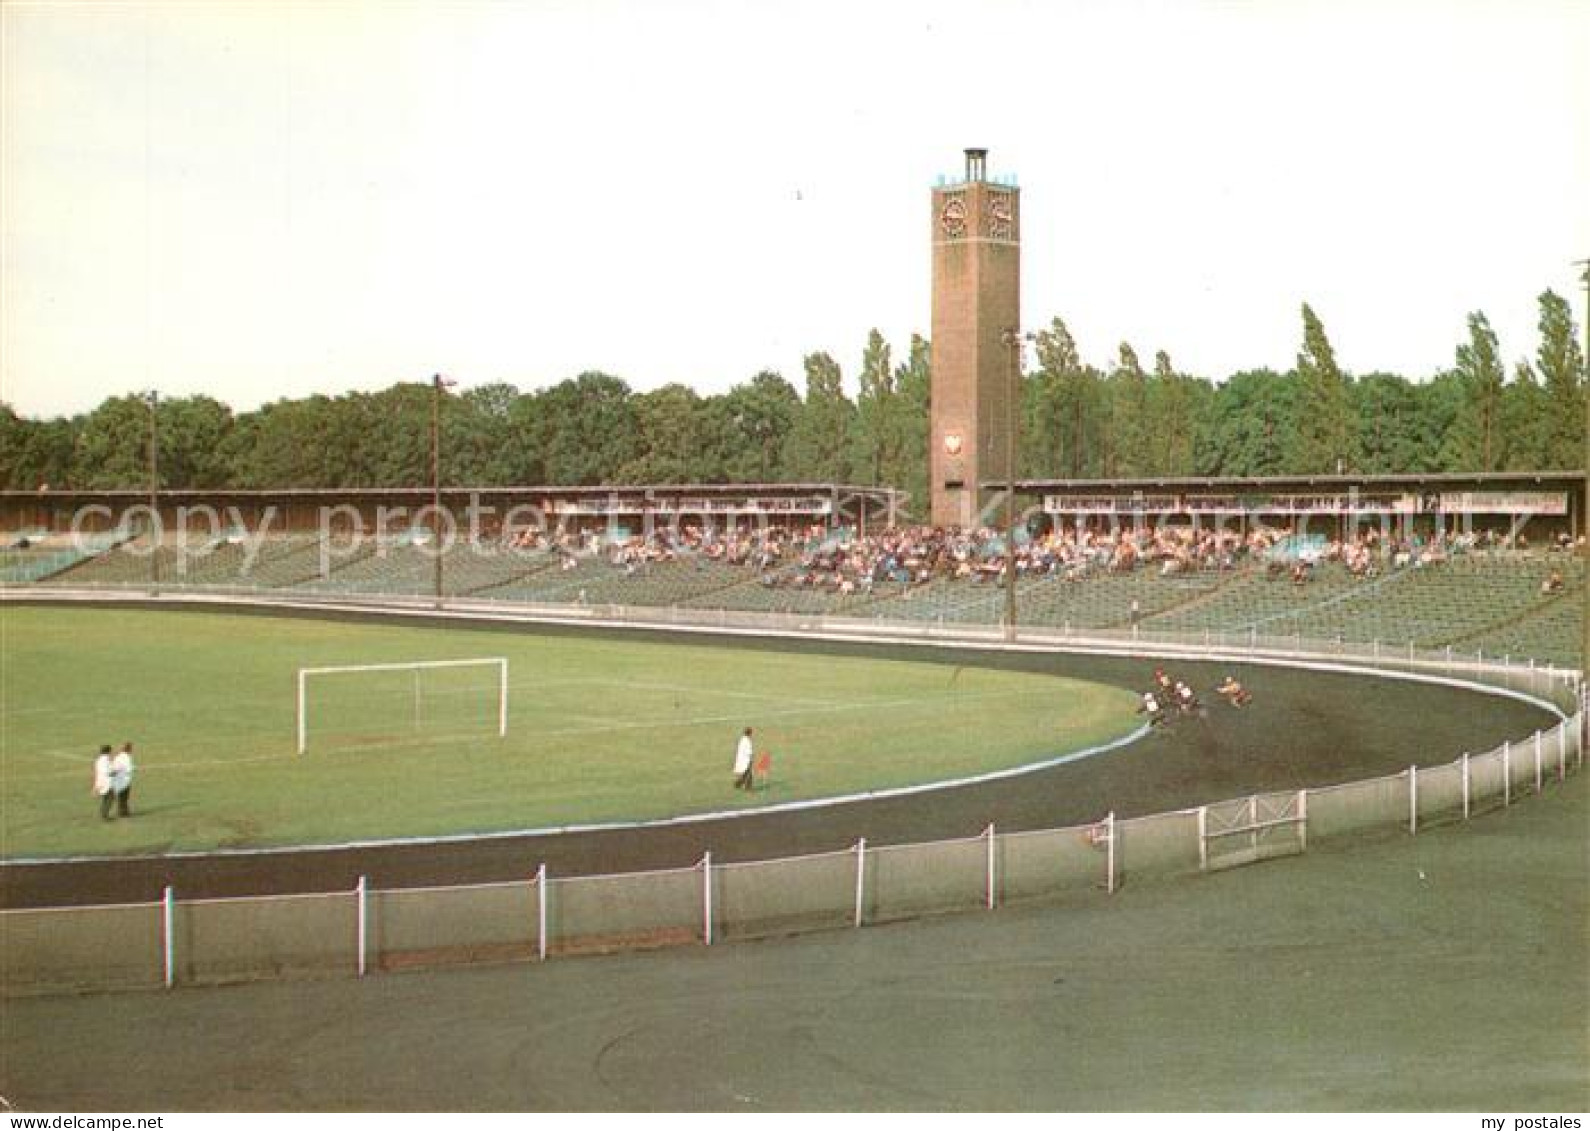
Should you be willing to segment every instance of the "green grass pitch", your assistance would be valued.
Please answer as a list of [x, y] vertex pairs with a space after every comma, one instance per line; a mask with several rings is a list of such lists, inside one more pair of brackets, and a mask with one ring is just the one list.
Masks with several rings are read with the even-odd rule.
[[[182, 612], [12, 607], [0, 610], [0, 850], [6, 858], [178, 851], [460, 834], [645, 819], [742, 808], [962, 777], [1051, 757], [1126, 735], [1137, 726], [1134, 697], [1122, 689], [1057, 677], [891, 660], [725, 648], [691, 643]], [[298, 668], [497, 656], [510, 660], [509, 735], [496, 736], [496, 671], [487, 667], [427, 673], [416, 687], [412, 673], [337, 676], [312, 689], [309, 753], [296, 755], [295, 683]], [[131, 820], [100, 821], [91, 788], [91, 761], [100, 744], [134, 741], [138, 767]], [[745, 725], [774, 759], [769, 783], [753, 795], [732, 789], [732, 748]]]

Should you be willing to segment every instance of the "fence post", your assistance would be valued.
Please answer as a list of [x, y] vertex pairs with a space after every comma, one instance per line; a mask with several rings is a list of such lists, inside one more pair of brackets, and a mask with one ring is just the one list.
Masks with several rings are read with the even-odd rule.
[[175, 980], [174, 903], [174, 889], [169, 885], [164, 888], [162, 904], [162, 926], [164, 970], [164, 986], [168, 989], [172, 988]]
[[1207, 825], [1207, 806], [1200, 806], [1197, 811], [1197, 833], [1199, 841], [1198, 849], [1200, 872], [1208, 871]]
[[499, 737], [506, 737], [508, 722], [508, 701], [509, 689], [507, 660], [504, 660], [499, 670]]
[[1409, 830], [1411, 834], [1417, 834], [1417, 803], [1418, 799], [1417, 780], [1417, 765], [1410, 765], [1408, 773], [1409, 789]]
[[1106, 819], [1107, 833], [1106, 840], [1107, 892], [1113, 894], [1116, 889], [1116, 823], [1114, 811], [1110, 811]]
[[301, 669], [298, 674], [297, 703], [297, 754], [303, 754], [306, 748], [307, 738], [306, 705], [305, 699], [306, 683], [306, 675]]
[[363, 978], [367, 970], [367, 934], [368, 928], [367, 905], [367, 877], [360, 875], [355, 891], [357, 904], [357, 976]]
[[986, 879], [987, 889], [987, 909], [992, 910], [996, 907], [997, 878], [996, 873], [996, 836], [994, 823], [990, 822], [986, 829], [987, 845], [987, 875]]
[[1470, 759], [1469, 753], [1465, 751], [1462, 755], [1461, 762], [1461, 775], [1462, 809], [1464, 821], [1470, 819], [1471, 811], [1471, 792]]
[[701, 864], [704, 876], [703, 885], [704, 932], [704, 943], [708, 946], [712, 945], [713, 939], [712, 871], [711, 856], [710, 850], [705, 850]]
[[1537, 794], [1541, 793], [1543, 788], [1542, 757], [1542, 735], [1538, 729], [1534, 735], [1534, 762], [1535, 790]]
[[1300, 851], [1305, 853], [1307, 849], [1307, 801], [1308, 793], [1306, 789], [1298, 789], [1297, 794], [1297, 804]]
[[1504, 807], [1510, 806], [1511, 766], [1510, 741], [1504, 741], [1502, 749], [1502, 761], [1504, 773], [1504, 787], [1503, 791]]
[[536, 877], [538, 904], [538, 922], [537, 929], [538, 951], [538, 960], [545, 961], [548, 953], [548, 939], [547, 934], [548, 910], [547, 871], [545, 863], [539, 864]]
[[858, 841], [856, 847], [857, 858], [854, 909], [854, 926], [858, 928], [863, 925], [863, 914], [866, 838], [862, 837]]

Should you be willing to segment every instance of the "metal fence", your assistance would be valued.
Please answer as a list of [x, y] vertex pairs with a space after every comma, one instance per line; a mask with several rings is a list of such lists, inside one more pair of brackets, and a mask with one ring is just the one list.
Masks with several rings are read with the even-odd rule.
[[1010, 902], [1115, 890], [1139, 877], [1200, 873], [1303, 851], [1321, 841], [1395, 831], [1414, 833], [1434, 822], [1461, 821], [1541, 791], [1584, 765], [1583, 684], [1578, 672], [1480, 657], [1291, 640], [1171, 640], [1122, 634], [1072, 638], [1024, 632], [1018, 645], [1108, 651], [1127, 646], [1142, 654], [1356, 667], [1498, 687], [1551, 705], [1563, 719], [1558, 725], [1486, 752], [1366, 781], [1254, 796], [1172, 812], [1043, 831], [1002, 832], [991, 826], [977, 838], [879, 847], [862, 840], [849, 850], [748, 863], [715, 863], [709, 854], [692, 868], [603, 876], [555, 877], [542, 867], [519, 882], [397, 890], [373, 890], [364, 883], [345, 893], [186, 901], [168, 888], [163, 900], [151, 904], [0, 911], [0, 987], [10, 994], [186, 985], [289, 976], [343, 974], [462, 963], [546, 960], [560, 955], [774, 936], [1001, 906]]

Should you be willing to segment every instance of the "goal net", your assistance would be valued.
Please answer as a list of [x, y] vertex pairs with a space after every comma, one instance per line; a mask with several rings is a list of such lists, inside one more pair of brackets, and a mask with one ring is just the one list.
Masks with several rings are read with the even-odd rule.
[[373, 744], [409, 738], [429, 739], [487, 734], [506, 735], [508, 703], [508, 661], [504, 658], [351, 665], [299, 669], [297, 679], [297, 752], [305, 753], [312, 737], [317, 744]]

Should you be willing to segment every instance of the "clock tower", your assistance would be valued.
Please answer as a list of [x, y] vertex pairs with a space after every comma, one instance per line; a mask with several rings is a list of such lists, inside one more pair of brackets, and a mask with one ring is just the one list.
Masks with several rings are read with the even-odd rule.
[[930, 476], [930, 521], [935, 525], [972, 526], [984, 501], [982, 481], [1010, 477], [1014, 446], [1010, 426], [1020, 405], [1012, 405], [1011, 349], [1006, 334], [1020, 327], [1019, 280], [1020, 255], [1019, 191], [1013, 184], [988, 181], [985, 149], [967, 149], [964, 179], [935, 187], [932, 196], [932, 266]]

